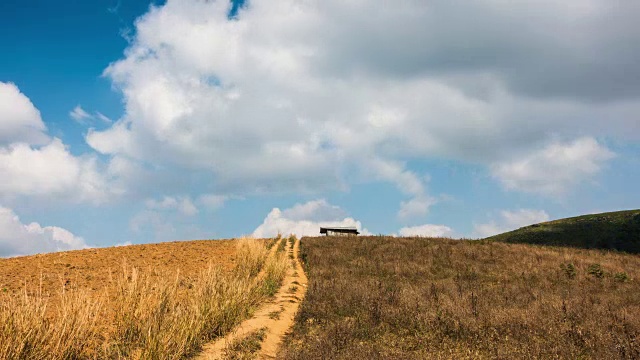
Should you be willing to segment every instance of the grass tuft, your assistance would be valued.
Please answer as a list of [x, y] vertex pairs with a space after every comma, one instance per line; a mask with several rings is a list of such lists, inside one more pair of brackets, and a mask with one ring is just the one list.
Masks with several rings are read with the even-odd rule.
[[253, 332], [252, 332], [245, 337], [234, 342], [225, 349], [223, 359], [226, 360], [243, 360], [256, 359], [258, 351], [261, 349], [261, 344], [266, 335], [266, 328], [262, 328]]

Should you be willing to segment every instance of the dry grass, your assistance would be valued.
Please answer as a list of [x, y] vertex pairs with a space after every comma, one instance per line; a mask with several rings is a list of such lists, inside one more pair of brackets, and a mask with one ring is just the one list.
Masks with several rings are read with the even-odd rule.
[[[280, 270], [282, 258], [266, 260], [267, 254], [264, 242], [253, 240], [240, 240], [238, 244], [236, 268], [230, 272], [211, 265], [192, 278], [186, 278], [176, 274], [148, 271], [125, 265], [119, 275], [112, 279], [101, 296], [83, 291], [63, 292], [56, 301], [55, 311], [47, 310], [48, 300], [39, 293], [31, 294], [26, 291], [19, 295], [7, 293], [0, 296], [0, 359], [118, 359], [180, 359], [195, 354], [203, 344], [227, 332], [242, 320], [248, 317], [257, 305], [270, 295], [270, 285], [281, 281], [285, 271]], [[264, 273], [258, 275], [264, 266]]]
[[259, 350], [261, 349], [261, 344], [265, 337], [266, 333], [266, 328], [262, 328], [249, 334], [245, 337], [239, 340], [234, 342], [224, 350], [224, 360], [246, 360], [255, 359]]
[[282, 241], [278, 244], [277, 251], [279, 253], [285, 251], [286, 246], [289, 241], [289, 239], [284, 239], [286, 240]]
[[640, 256], [600, 251], [475, 241], [436, 239], [367, 237], [341, 238], [322, 237], [302, 239], [302, 258], [306, 261], [310, 283], [293, 331], [279, 357], [286, 359], [486, 359], [618, 359], [640, 359]]
[[243, 238], [238, 240], [237, 245], [238, 249], [237, 254], [237, 261], [245, 265], [234, 269], [237, 275], [241, 277], [254, 277], [260, 272], [267, 256], [269, 250], [264, 246], [259, 246], [259, 243], [255, 239]]
[[261, 290], [264, 295], [268, 297], [271, 297], [275, 295], [280, 287], [285, 276], [288, 266], [288, 264], [285, 252], [277, 252], [274, 256], [267, 259], [264, 268], [264, 279], [262, 282], [262, 286]]
[[101, 303], [83, 294], [73, 294], [63, 293], [59, 308], [54, 318], [47, 316], [47, 303], [42, 297], [30, 296], [25, 293], [19, 296], [5, 297], [0, 304], [0, 359], [50, 359], [54, 356], [61, 359], [73, 359], [81, 357], [90, 348], [96, 345], [98, 316]]

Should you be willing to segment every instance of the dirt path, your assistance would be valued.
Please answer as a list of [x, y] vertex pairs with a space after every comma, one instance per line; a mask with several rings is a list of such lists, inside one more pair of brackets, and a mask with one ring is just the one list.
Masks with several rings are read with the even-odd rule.
[[261, 342], [260, 349], [257, 353], [257, 359], [273, 359], [283, 338], [293, 325], [295, 315], [305, 294], [307, 286], [307, 278], [299, 260], [299, 251], [300, 241], [296, 238], [292, 249], [288, 243], [286, 248], [289, 254], [290, 264], [281, 287], [272, 300], [266, 303], [256, 311], [253, 317], [243, 322], [232, 332], [224, 337], [206, 345], [201, 354], [195, 358], [199, 360], [208, 359], [224, 359], [226, 349], [231, 345], [264, 328], [264, 335]]

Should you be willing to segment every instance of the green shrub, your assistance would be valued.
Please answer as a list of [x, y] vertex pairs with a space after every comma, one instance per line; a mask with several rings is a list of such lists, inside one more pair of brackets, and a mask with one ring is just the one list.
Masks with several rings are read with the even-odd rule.
[[561, 264], [560, 267], [567, 277], [571, 279], [575, 278], [576, 274], [577, 276], [577, 271], [575, 267], [572, 263], [567, 263], [569, 264]]
[[614, 280], [618, 281], [619, 282], [625, 282], [629, 280], [630, 279], [627, 273], [625, 272], [619, 272], [614, 275]]
[[589, 274], [597, 278], [603, 278], [604, 276], [604, 272], [600, 264], [591, 264], [588, 268], [588, 274]]

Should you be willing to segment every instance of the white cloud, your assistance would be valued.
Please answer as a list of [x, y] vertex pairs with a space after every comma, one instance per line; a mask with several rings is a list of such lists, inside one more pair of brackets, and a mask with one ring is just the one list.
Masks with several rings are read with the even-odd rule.
[[434, 198], [422, 196], [419, 196], [408, 201], [402, 201], [400, 205], [400, 209], [398, 213], [398, 217], [402, 220], [406, 220], [417, 217], [421, 217], [426, 216], [428, 212], [430, 207], [436, 203], [436, 201]]
[[[252, 1], [234, 22], [227, 19], [228, 2], [169, 1], [163, 6], [153, 8], [136, 22], [136, 35], [124, 58], [110, 65], [105, 73], [124, 94], [125, 115], [105, 131], [90, 130], [86, 141], [100, 153], [132, 158], [146, 164], [212, 173], [212, 182], [231, 192], [294, 191], [344, 188], [346, 179], [355, 173], [372, 173], [369, 178], [392, 182], [408, 197], [398, 214], [400, 218], [424, 216], [433, 202], [419, 176], [404, 166], [405, 159], [437, 157], [491, 164], [505, 161], [504, 153], [528, 153], [549, 136], [548, 129], [572, 136], [578, 125], [603, 135], [619, 133], [618, 129], [628, 129], [640, 106], [629, 102], [584, 104], [557, 92], [559, 100], [546, 102], [532, 97], [540, 77], [537, 72], [531, 76], [531, 57], [553, 69], [540, 47], [570, 55], [577, 49], [597, 49], [607, 44], [599, 37], [574, 39], [558, 38], [563, 47], [534, 31], [520, 34], [525, 41], [507, 36], [510, 20], [518, 19], [528, 29], [539, 29], [539, 21], [551, 21], [545, 28], [564, 29], [565, 24], [552, 17], [533, 20], [524, 15], [532, 5], [544, 14], [553, 14], [559, 5], [544, 3], [517, 6], [507, 15], [503, 8], [492, 2], [474, 2], [465, 6], [439, 2], [431, 4], [415, 2], [391, 6], [384, 2], [280, 2]], [[603, 21], [608, 13], [588, 12], [572, 5], [562, 10], [575, 15], [580, 26], [588, 26], [589, 15]], [[584, 85], [560, 84], [565, 93], [574, 89], [575, 97], [610, 96], [598, 93], [583, 94]], [[503, 64], [487, 63], [485, 54], [498, 53]], [[615, 114], [606, 128], [600, 125], [605, 114]], [[496, 172], [509, 178], [509, 170], [498, 167]], [[482, 16], [467, 18], [469, 7]], [[448, 30], [464, 22], [463, 32]], [[559, 81], [557, 75], [546, 80]], [[514, 189], [529, 188], [515, 184]], [[575, 72], [573, 64], [566, 71]]]
[[88, 113], [79, 105], [77, 105], [73, 110], [69, 112], [69, 116], [78, 122], [83, 122], [86, 120], [90, 119], [94, 119], [96, 118], [92, 115]]
[[27, 96], [21, 93], [16, 84], [0, 82], [0, 146], [7, 145], [16, 142], [22, 142], [30, 144], [42, 144], [46, 143], [50, 140], [46, 134], [46, 127], [41, 118], [40, 113], [34, 106]]
[[39, 149], [21, 143], [15, 144], [7, 148], [0, 149], [0, 175], [4, 180], [0, 185], [0, 193], [26, 195], [32, 194], [36, 195], [62, 193], [77, 183], [80, 171], [80, 166], [77, 160], [68, 152], [60, 139], [56, 139], [49, 144]]
[[514, 161], [496, 164], [492, 168], [493, 175], [508, 189], [552, 195], [562, 195], [573, 187], [597, 174], [605, 162], [613, 158], [615, 154], [592, 138], [584, 137], [569, 143], [564, 143], [555, 142], [540, 150], [526, 155], [522, 158]]
[[443, 225], [423, 224], [425, 225], [421, 225], [412, 227], [404, 227], [399, 230], [399, 235], [408, 237], [411, 236], [438, 237], [445, 237], [453, 235], [453, 230], [447, 226]]
[[100, 120], [106, 124], [111, 124], [114, 122], [110, 118], [100, 112], [95, 112], [95, 114], [91, 114], [86, 111], [79, 105], [78, 105], [69, 112], [69, 116], [73, 119], [79, 123], [83, 124], [87, 124], [91, 120]]
[[161, 200], [148, 199], [145, 203], [146, 207], [151, 210], [175, 210], [184, 215], [188, 216], [192, 216], [198, 214], [198, 210], [190, 198], [185, 196], [177, 197], [164, 196]]
[[345, 212], [340, 208], [329, 204], [324, 200], [320, 199], [302, 204], [297, 204], [293, 207], [282, 211], [278, 208], [273, 208], [271, 212], [267, 215], [262, 224], [256, 228], [252, 235], [258, 238], [272, 237], [278, 234], [286, 235], [293, 234], [299, 237], [306, 236], [319, 236], [319, 228], [326, 226], [353, 227], [359, 229], [364, 235], [369, 233], [366, 229], [362, 229], [361, 223], [352, 218], [345, 216]]
[[406, 195], [412, 196], [410, 200], [400, 202], [400, 208], [397, 215], [399, 219], [405, 221], [413, 218], [424, 217], [428, 212], [431, 206], [437, 203], [437, 199], [428, 195], [425, 188], [425, 183], [430, 178], [427, 176], [421, 178], [415, 173], [405, 169], [404, 165], [397, 162], [387, 161], [379, 159], [371, 159], [366, 165], [369, 171], [373, 172], [373, 176], [378, 178], [395, 184], [400, 191]]
[[[233, 22], [227, 19], [228, 1], [169, 0], [164, 6], [154, 7], [136, 22], [136, 34], [122, 59], [111, 64], [104, 73], [124, 95], [125, 115], [104, 131], [90, 130], [85, 139], [96, 151], [184, 174], [198, 174], [224, 193], [317, 191], [332, 188], [346, 188], [354, 176], [393, 183], [408, 197], [397, 214], [402, 218], [423, 216], [434, 202], [426, 190], [422, 175], [408, 169], [406, 160], [442, 158], [493, 166], [494, 172], [518, 190], [540, 187], [537, 180], [523, 186], [510, 167], [510, 153], [535, 155], [538, 144], [549, 142], [550, 132], [570, 139], [579, 136], [577, 128], [593, 136], [617, 136], [639, 140], [638, 120], [640, 83], [625, 75], [636, 69], [619, 65], [620, 57], [640, 54], [637, 45], [621, 34], [638, 32], [634, 24], [637, 6], [578, 6], [578, 1], [522, 3], [506, 9], [497, 2], [477, 1], [462, 5], [446, 1], [393, 4], [382, 1], [354, 2], [334, 1], [252, 1]], [[579, 36], [555, 15], [558, 11], [572, 17]], [[619, 28], [600, 28], [615, 18]], [[562, 177], [585, 174], [568, 169]], [[511, 31], [515, 22], [524, 29], [516, 34]], [[534, 8], [539, 17], [527, 15]], [[612, 81], [617, 77], [630, 81]]]
[[476, 235], [483, 238], [486, 237], [491, 236], [533, 224], [549, 221], [549, 215], [543, 210], [521, 209], [513, 211], [504, 210], [500, 212], [499, 220], [498, 222], [494, 221], [482, 224], [476, 224], [474, 227], [474, 231]]
[[52, 226], [42, 226], [35, 222], [28, 224], [23, 224], [19, 218], [11, 209], [0, 206], [0, 257], [22, 255], [79, 249], [88, 247], [83, 238], [77, 236], [63, 228]]
[[113, 119], [112, 121], [110, 118], [103, 114], [97, 111], [95, 116], [102, 121], [107, 124], [109, 124], [113, 123]]
[[17, 143], [4, 148], [0, 147], [0, 176], [3, 180], [0, 184], [0, 197], [10, 199], [21, 196], [46, 196], [66, 198], [76, 201], [84, 201], [99, 203], [107, 201], [111, 193], [103, 177], [98, 171], [96, 159], [92, 157], [74, 157], [59, 139], [53, 139], [49, 144], [39, 148], [35, 148], [23, 143]]
[[346, 212], [338, 206], [329, 204], [325, 199], [317, 199], [319, 200], [314, 200], [301, 204], [297, 204], [290, 208], [282, 211], [282, 217], [295, 221], [312, 219], [316, 221], [333, 221], [347, 216]]
[[[40, 117], [40, 113], [26, 96], [12, 83], [0, 83], [0, 176], [3, 180], [0, 184], [0, 200], [11, 202], [24, 197], [37, 197], [77, 202], [104, 203], [125, 190], [116, 184], [117, 177], [101, 173], [96, 155], [74, 156], [59, 138], [50, 138], [46, 133], [46, 128]], [[76, 115], [84, 113], [78, 105]]]

